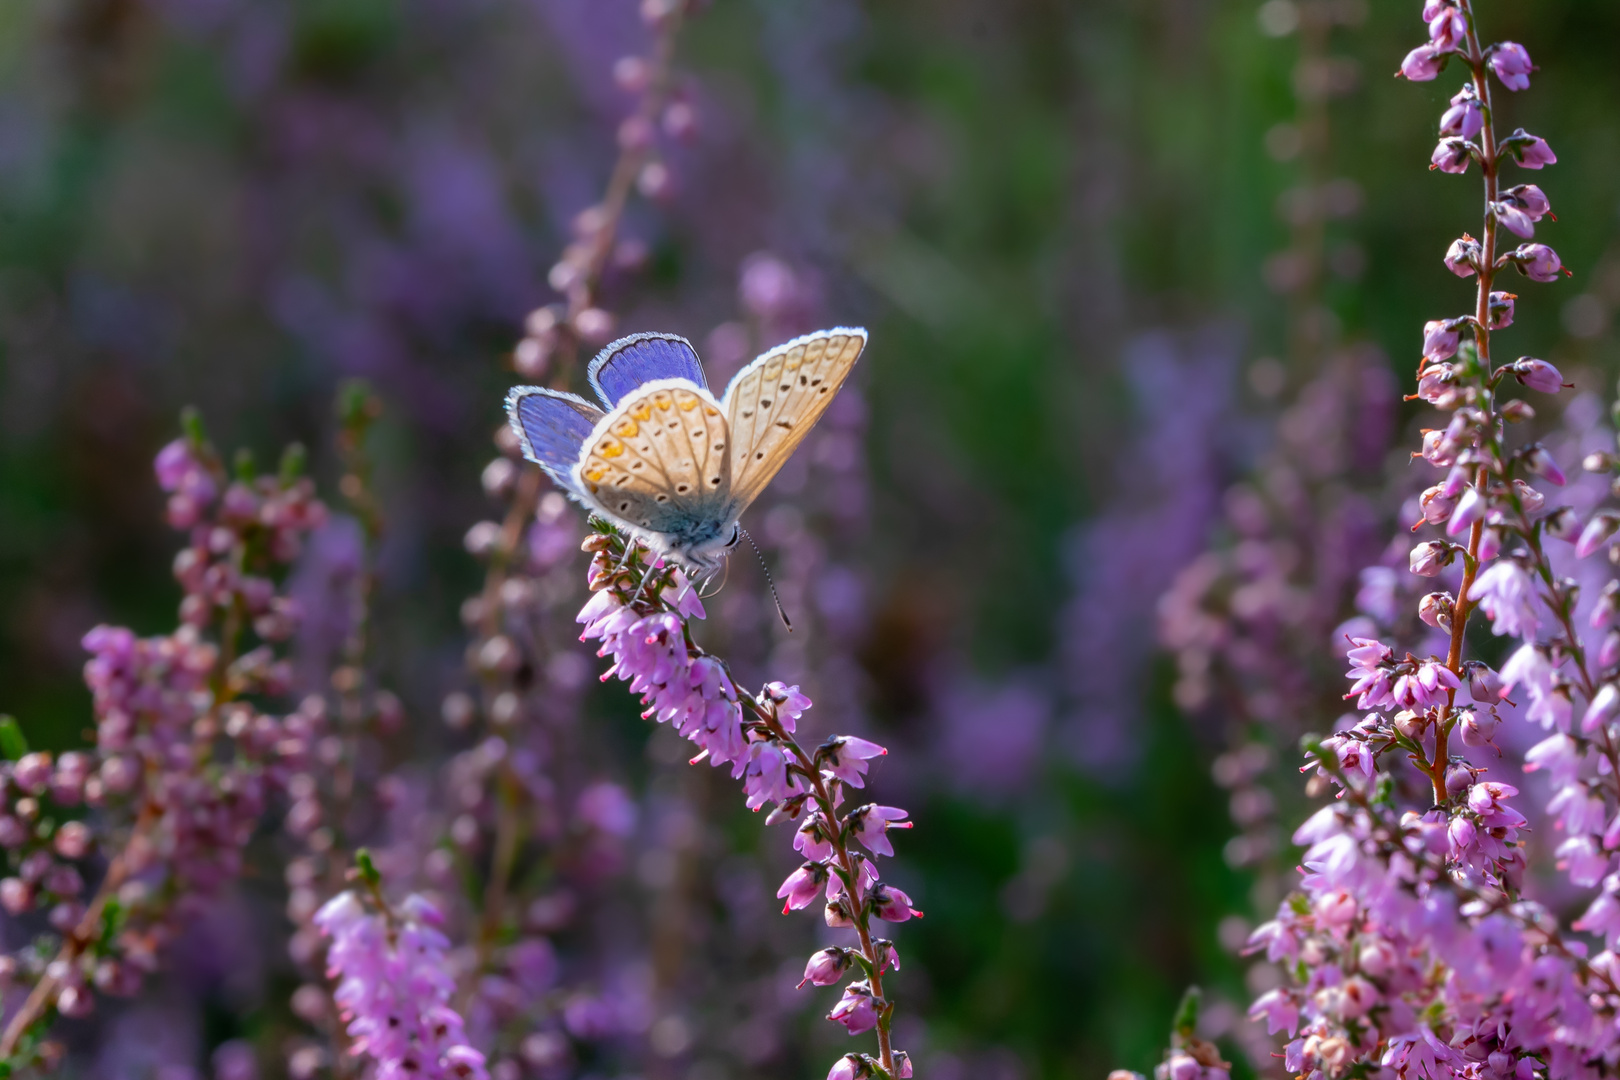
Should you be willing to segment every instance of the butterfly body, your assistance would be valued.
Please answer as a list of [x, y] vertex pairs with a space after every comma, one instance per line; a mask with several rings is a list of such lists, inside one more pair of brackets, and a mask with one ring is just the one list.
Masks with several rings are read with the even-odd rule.
[[659, 554], [700, 572], [715, 569], [738, 537], [739, 519], [823, 414], [866, 344], [865, 330], [838, 328], [801, 337], [765, 353], [740, 371], [719, 400], [713, 396], [691, 344], [673, 335], [641, 334], [612, 343], [589, 365], [590, 383], [607, 408], [603, 410], [577, 396], [538, 387], [515, 387], [507, 397], [508, 415], [525, 453], [582, 504], [631, 532]]

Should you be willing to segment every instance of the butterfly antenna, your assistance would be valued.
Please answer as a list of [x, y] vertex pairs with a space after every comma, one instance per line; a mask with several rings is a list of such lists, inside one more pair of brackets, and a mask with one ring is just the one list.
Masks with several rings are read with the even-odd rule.
[[775, 586], [765, 559], [749, 533], [739, 527], [742, 536], [746, 538], [758, 558], [778, 612], [787, 630], [791, 633], [793, 629], [791, 622], [783, 606]]

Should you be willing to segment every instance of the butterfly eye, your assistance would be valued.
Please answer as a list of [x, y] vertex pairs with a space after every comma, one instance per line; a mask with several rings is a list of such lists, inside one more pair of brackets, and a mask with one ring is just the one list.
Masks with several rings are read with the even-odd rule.
[[740, 524], [734, 526], [733, 534], [726, 546], [728, 549], [734, 547], [739, 543], [741, 536]]

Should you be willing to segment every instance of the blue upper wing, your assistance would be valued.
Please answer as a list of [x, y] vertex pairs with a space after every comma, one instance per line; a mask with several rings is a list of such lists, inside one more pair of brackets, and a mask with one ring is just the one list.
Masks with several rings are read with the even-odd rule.
[[649, 381], [674, 378], [683, 379], [707, 390], [704, 373], [694, 349], [686, 339], [666, 333], [640, 333], [615, 341], [604, 348], [591, 362], [588, 369], [589, 382], [605, 406], [611, 410], [627, 394]]
[[510, 423], [521, 444], [526, 458], [538, 464], [560, 485], [570, 490], [576, 490], [571, 473], [581, 454], [582, 445], [603, 413], [593, 405], [576, 395], [533, 386], [520, 386], [509, 391], [506, 404]]

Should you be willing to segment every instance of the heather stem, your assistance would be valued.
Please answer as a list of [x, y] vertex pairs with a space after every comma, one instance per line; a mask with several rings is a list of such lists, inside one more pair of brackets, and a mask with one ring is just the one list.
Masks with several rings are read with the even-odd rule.
[[[857, 867], [851, 855], [844, 830], [833, 830], [831, 842], [852, 903], [854, 920], [863, 953], [871, 972], [870, 983], [874, 997], [883, 1001], [882, 965], [871, 936], [869, 927], [870, 915], [865, 903], [854, 903], [859, 876]], [[836, 804], [814, 760], [781, 725], [772, 711], [764, 710], [754, 704], [753, 709], [774, 736], [790, 749], [800, 762], [800, 772], [812, 783], [813, 793], [824, 819], [830, 822], [837, 822]], [[881, 1066], [892, 1078], [895, 1074], [889, 1030], [893, 1007], [885, 1001], [877, 1027]]]

